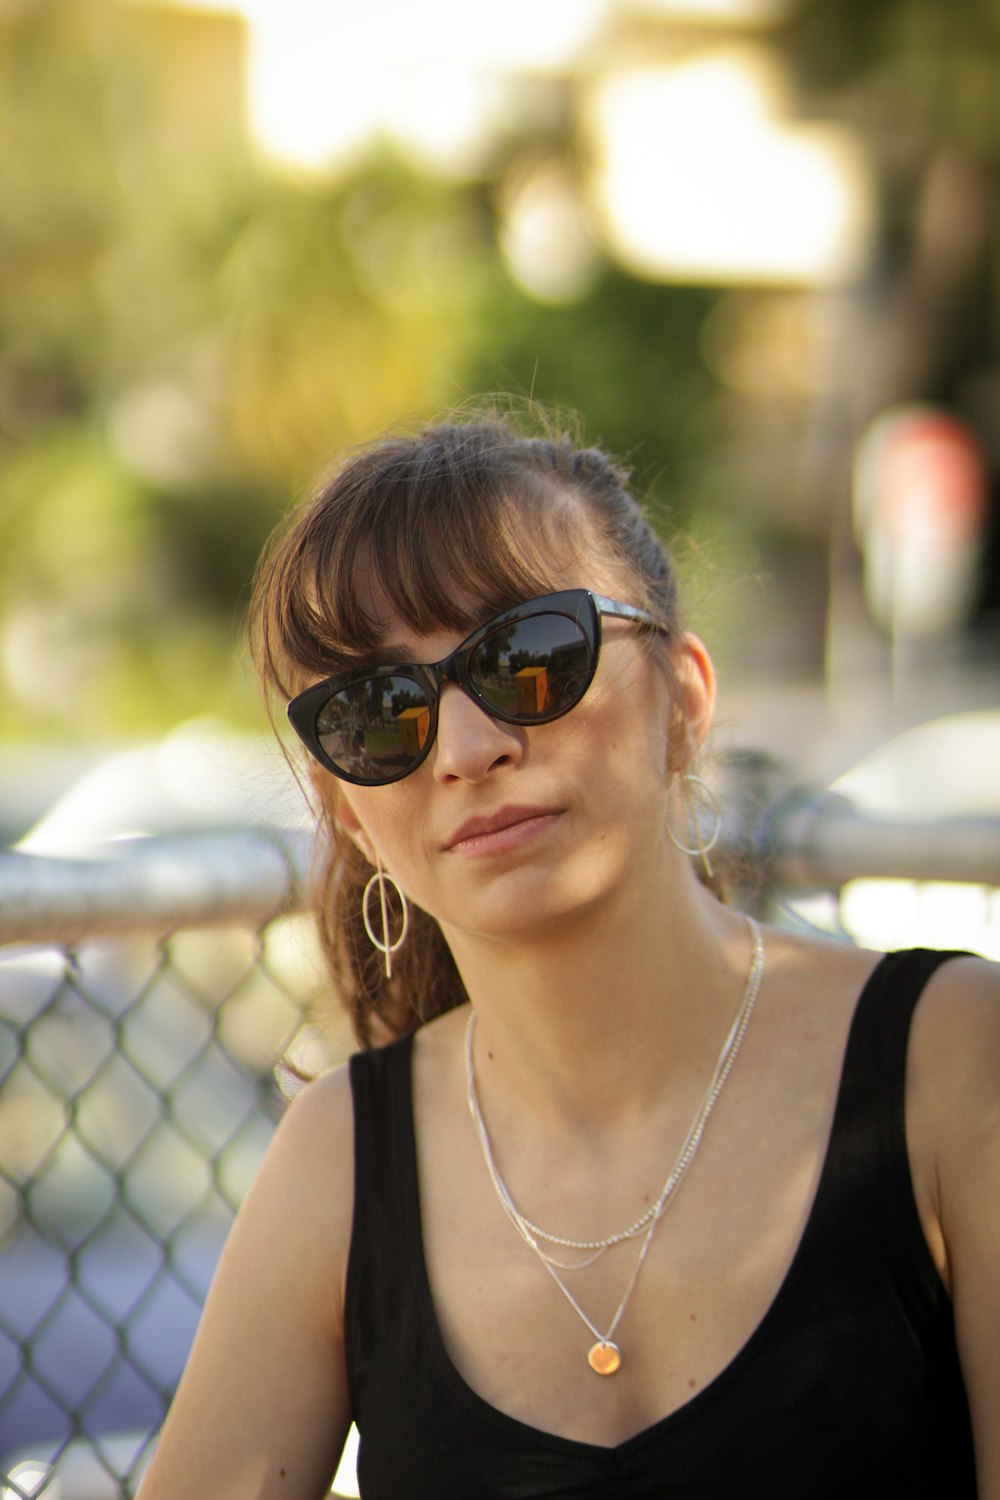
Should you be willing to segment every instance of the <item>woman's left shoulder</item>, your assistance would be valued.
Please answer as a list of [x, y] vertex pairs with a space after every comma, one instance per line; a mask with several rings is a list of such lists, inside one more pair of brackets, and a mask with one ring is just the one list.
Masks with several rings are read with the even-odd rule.
[[1000, 1387], [1000, 1044], [1000, 965], [964, 956], [941, 964], [930, 980], [915, 1013], [907, 1072], [907, 1122], [918, 1199], [930, 1205], [928, 1240], [953, 1303], [957, 1344], [973, 1422], [979, 1495], [1000, 1498], [1000, 1431], [996, 1395]]
[[933, 1203], [952, 1260], [960, 1243], [988, 1232], [994, 1257], [1000, 1247], [1000, 1097], [1000, 965], [979, 958], [962, 956], [945, 961], [932, 975], [915, 1011], [907, 1067], [907, 1122], [915, 1179], [923, 1179]]
[[936, 1090], [973, 1090], [968, 1102], [972, 1103], [982, 1089], [1000, 1099], [1000, 965], [978, 957], [961, 955], [942, 963], [929, 979], [914, 1016], [910, 1066], [916, 1082], [924, 1075]]

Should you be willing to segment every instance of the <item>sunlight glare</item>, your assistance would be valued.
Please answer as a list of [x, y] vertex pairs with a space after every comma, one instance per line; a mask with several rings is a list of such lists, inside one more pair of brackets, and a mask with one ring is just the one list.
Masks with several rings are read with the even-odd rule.
[[627, 8], [632, 11], [674, 20], [708, 24], [735, 25], [769, 25], [784, 19], [791, 8], [791, 0], [627, 0]]
[[328, 0], [289, 0], [277, 7], [260, 0], [240, 0], [238, 8], [249, 24], [248, 103], [251, 131], [262, 151], [274, 159], [325, 172], [346, 165], [375, 140], [391, 138], [429, 165], [458, 171], [473, 164], [496, 128], [502, 98], [523, 74], [544, 73], [565, 66], [596, 34], [610, 0], [509, 0], [503, 9], [471, 7], [457, 0], [425, 0], [419, 7], [408, 0], [371, 0], [364, 6], [331, 6]]
[[966, 950], [994, 960], [1000, 959], [1000, 893], [987, 887], [961, 883], [866, 880], [851, 881], [842, 889], [840, 908], [842, 926], [860, 946], [889, 951], [916, 946]]
[[701, 279], [710, 281], [809, 284], [841, 281], [859, 271], [869, 239], [870, 195], [867, 172], [858, 146], [844, 129], [830, 125], [802, 124], [787, 119], [779, 61], [759, 47], [744, 45], [710, 50], [678, 63], [625, 69], [605, 75], [592, 96], [591, 123], [598, 161], [596, 192], [609, 241], [626, 266], [653, 279]]
[[541, 159], [515, 167], [501, 193], [499, 237], [502, 254], [512, 276], [535, 300], [556, 305], [574, 301], [588, 292], [599, 270], [600, 260], [594, 239], [590, 233], [579, 191], [560, 162]]
[[61, 1500], [62, 1491], [58, 1480], [52, 1478], [54, 1471], [50, 1465], [37, 1461], [29, 1460], [14, 1467], [7, 1476], [11, 1483], [0, 1490], [0, 1500], [22, 1500], [22, 1497], [41, 1496], [43, 1489], [47, 1500]]

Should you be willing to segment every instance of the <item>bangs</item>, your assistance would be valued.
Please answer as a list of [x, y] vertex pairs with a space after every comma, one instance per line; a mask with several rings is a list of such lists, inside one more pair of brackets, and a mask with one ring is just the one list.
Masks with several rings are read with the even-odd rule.
[[556, 576], [579, 556], [587, 528], [585, 508], [553, 477], [538, 474], [513, 448], [500, 455], [494, 442], [486, 465], [471, 429], [445, 428], [434, 439], [395, 439], [351, 460], [277, 544], [261, 570], [256, 601], [258, 661], [269, 681], [286, 696], [293, 696], [309, 679], [337, 674], [380, 645], [390, 616], [397, 616], [422, 635], [441, 628], [465, 633], [489, 615], [562, 585]]

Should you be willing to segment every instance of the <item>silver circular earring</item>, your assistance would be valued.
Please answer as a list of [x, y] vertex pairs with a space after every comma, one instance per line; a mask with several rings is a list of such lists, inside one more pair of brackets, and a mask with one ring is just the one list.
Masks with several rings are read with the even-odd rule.
[[[383, 871], [380, 861], [376, 855], [376, 870], [366, 883], [362, 899], [362, 915], [366, 932], [373, 946], [384, 955], [386, 976], [391, 979], [392, 973], [391, 955], [399, 950], [406, 937], [408, 925], [408, 904], [404, 892], [395, 879]], [[398, 937], [390, 942], [388, 905], [386, 887], [387, 880], [394, 887], [401, 910], [402, 925]], [[369, 900], [373, 887], [378, 889], [381, 926], [381, 938], [374, 931], [369, 913]]]
[[[700, 858], [709, 880], [715, 876], [708, 854], [716, 845], [720, 837], [722, 822], [722, 808], [716, 793], [704, 779], [692, 773], [684, 773], [680, 778], [683, 785], [683, 795], [689, 822], [696, 843], [692, 846], [680, 841], [667, 819], [667, 832], [671, 841], [680, 852]], [[711, 814], [712, 822], [707, 838], [703, 833], [698, 815], [699, 805]]]

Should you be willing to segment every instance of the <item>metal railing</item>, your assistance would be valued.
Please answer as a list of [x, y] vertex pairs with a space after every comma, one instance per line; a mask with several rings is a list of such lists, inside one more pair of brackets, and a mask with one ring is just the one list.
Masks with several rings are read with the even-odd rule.
[[[53, 1500], [110, 1500], [131, 1495], [180, 1373], [221, 1243], [296, 1077], [283, 1058], [315, 1071], [351, 1049], [343, 1023], [321, 1014], [326, 990], [305, 905], [312, 848], [307, 835], [247, 830], [126, 842], [93, 859], [62, 860], [0, 852], [0, 1093], [0, 1495], [20, 1498], [43, 1492]], [[1000, 818], [950, 819], [918, 826], [875, 819], [838, 797], [801, 791], [777, 795], [769, 767], [747, 759], [729, 790], [724, 840], [738, 867], [763, 872], [747, 899], [766, 911], [776, 896], [839, 885], [858, 876], [969, 881], [1000, 888]]]

